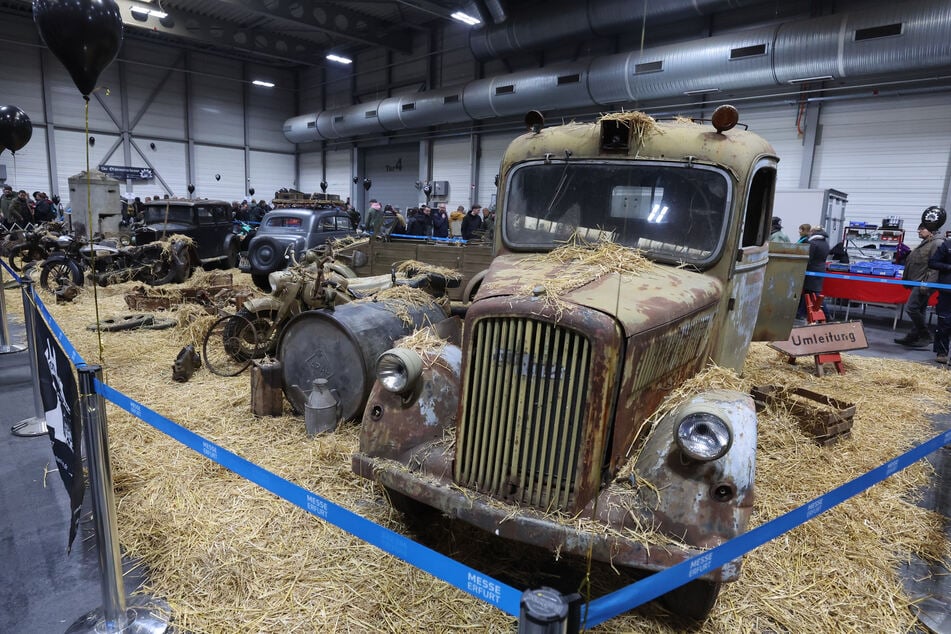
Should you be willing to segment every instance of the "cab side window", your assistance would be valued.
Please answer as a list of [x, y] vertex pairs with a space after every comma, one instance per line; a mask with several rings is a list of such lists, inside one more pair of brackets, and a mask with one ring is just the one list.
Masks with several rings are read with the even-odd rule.
[[199, 206], [195, 208], [195, 214], [198, 220], [199, 224], [205, 225], [210, 224], [214, 224], [215, 220], [213, 212], [211, 208], [204, 206]]
[[776, 167], [770, 163], [759, 168], [752, 177], [748, 195], [741, 247], [762, 246], [767, 242], [769, 235], [769, 225], [774, 196], [776, 177]]

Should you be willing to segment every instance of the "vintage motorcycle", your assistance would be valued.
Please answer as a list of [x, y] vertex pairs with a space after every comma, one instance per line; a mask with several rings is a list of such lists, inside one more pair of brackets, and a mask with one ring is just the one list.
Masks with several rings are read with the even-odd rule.
[[287, 255], [291, 262], [289, 268], [273, 272], [268, 276], [272, 294], [245, 302], [243, 306], [224, 327], [223, 336], [228, 353], [236, 362], [274, 355], [283, 326], [293, 317], [305, 311], [339, 306], [398, 285], [421, 289], [435, 297], [445, 296], [445, 289], [459, 285], [459, 279], [421, 270], [410, 269], [398, 272], [399, 266], [395, 264], [390, 274], [359, 278], [346, 266], [335, 262], [332, 251], [317, 249], [306, 252], [299, 263], [291, 251]]
[[104, 240], [90, 244], [85, 239], [66, 234], [56, 239], [59, 249], [49, 254], [40, 266], [40, 287], [58, 295], [71, 286], [82, 286], [86, 273], [92, 283], [102, 286], [128, 281], [142, 282], [153, 286], [184, 281], [190, 274], [194, 257], [192, 243], [188, 240], [180, 239], [155, 242], [139, 246], [121, 246], [114, 241]]
[[59, 222], [51, 222], [40, 225], [33, 225], [28, 230], [10, 232], [8, 240], [19, 234], [19, 239], [10, 247], [7, 259], [12, 269], [18, 273], [26, 270], [31, 263], [42, 261], [59, 248], [58, 241], [64, 230], [63, 224]]

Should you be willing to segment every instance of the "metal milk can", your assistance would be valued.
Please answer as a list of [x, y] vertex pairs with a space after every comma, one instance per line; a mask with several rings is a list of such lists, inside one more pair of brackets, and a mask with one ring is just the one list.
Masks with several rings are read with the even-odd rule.
[[309, 436], [315, 436], [316, 434], [333, 432], [336, 428], [340, 412], [340, 404], [336, 391], [329, 387], [327, 378], [318, 378], [313, 381], [313, 388], [310, 392], [304, 406], [305, 427]]

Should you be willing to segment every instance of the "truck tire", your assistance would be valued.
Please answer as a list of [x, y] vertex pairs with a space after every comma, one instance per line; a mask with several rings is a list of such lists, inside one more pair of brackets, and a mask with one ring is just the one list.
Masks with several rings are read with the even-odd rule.
[[715, 604], [721, 588], [721, 583], [700, 580], [695, 580], [681, 586], [658, 598], [658, 602], [664, 607], [677, 616], [694, 623], [705, 620], [713, 608]]

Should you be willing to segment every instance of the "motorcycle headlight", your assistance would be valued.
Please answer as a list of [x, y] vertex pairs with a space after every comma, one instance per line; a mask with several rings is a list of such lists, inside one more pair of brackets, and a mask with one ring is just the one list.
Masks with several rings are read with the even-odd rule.
[[717, 416], [711, 413], [701, 412], [693, 412], [684, 417], [676, 428], [676, 441], [683, 452], [692, 459], [704, 462], [716, 460], [726, 454], [732, 443], [732, 432], [728, 424]]
[[377, 362], [377, 379], [385, 389], [393, 393], [404, 394], [412, 390], [421, 374], [422, 368], [422, 360], [418, 354], [411, 350], [400, 348], [394, 348], [380, 355]]

